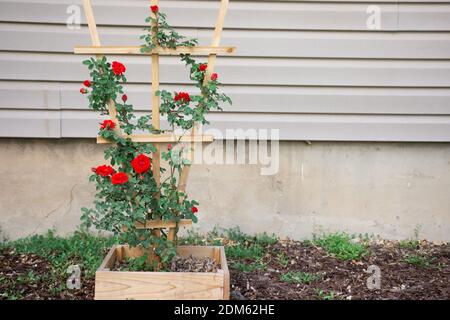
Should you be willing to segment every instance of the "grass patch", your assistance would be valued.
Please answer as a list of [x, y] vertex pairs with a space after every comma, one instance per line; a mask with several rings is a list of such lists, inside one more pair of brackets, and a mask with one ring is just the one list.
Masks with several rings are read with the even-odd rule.
[[256, 243], [262, 246], [268, 246], [273, 245], [277, 243], [279, 239], [278, 238], [275, 234], [270, 235], [266, 233], [264, 233], [256, 235]]
[[232, 228], [225, 230], [225, 232], [223, 235], [230, 240], [237, 243], [242, 244], [252, 241], [252, 237], [242, 232], [239, 227], [234, 227], [236, 228]]
[[284, 252], [280, 252], [282, 253], [277, 254], [277, 260], [280, 265], [284, 267], [285, 267], [289, 264], [289, 260], [287, 256]]
[[406, 249], [415, 250], [419, 248], [419, 241], [417, 240], [403, 240], [399, 242], [399, 247], [403, 249]]
[[60, 237], [55, 235], [52, 230], [43, 235], [36, 235], [13, 241], [7, 241], [0, 243], [0, 249], [11, 250], [13, 255], [20, 254], [34, 254], [41, 257], [45, 262], [49, 264], [42, 269], [36, 265], [36, 269], [10, 277], [1, 277], [0, 282], [1, 286], [0, 299], [6, 299], [13, 300], [27, 298], [30, 294], [34, 297], [43, 295], [45, 298], [50, 296], [59, 298], [61, 294], [67, 294], [66, 281], [68, 276], [67, 269], [70, 265], [79, 265], [84, 278], [93, 278], [98, 267], [101, 263], [108, 249], [114, 242], [113, 238], [101, 237], [81, 232], [77, 232], [70, 236], [66, 237]]
[[315, 281], [320, 279], [322, 277], [318, 274], [303, 272], [297, 272], [291, 271], [281, 275], [280, 280], [289, 283], [304, 284], [308, 284]]
[[321, 247], [329, 254], [341, 260], [359, 260], [368, 253], [367, 245], [360, 243], [356, 243], [352, 241], [355, 238], [345, 233], [334, 233], [319, 238], [315, 236], [313, 242], [317, 245]]
[[78, 264], [86, 276], [94, 276], [96, 270], [101, 263], [108, 248], [112, 246], [114, 242], [113, 238], [101, 237], [81, 232], [77, 232], [70, 236], [64, 238], [55, 235], [53, 231], [49, 231], [43, 235], [36, 235], [18, 240], [9, 242], [5, 242], [0, 245], [3, 247], [10, 247], [15, 249], [19, 253], [34, 253], [46, 259], [51, 263], [58, 273], [66, 275], [66, 271], [69, 265]]
[[255, 260], [260, 259], [263, 255], [264, 254], [264, 250], [261, 246], [257, 245], [253, 245], [247, 246], [243, 245], [239, 245], [227, 247], [225, 248], [227, 257], [231, 259], [240, 259]]
[[412, 255], [407, 255], [404, 260], [407, 263], [411, 265], [418, 266], [416, 267], [428, 268], [433, 266], [433, 261], [436, 259], [432, 258], [429, 258], [421, 255], [415, 254], [410, 254]]
[[251, 272], [261, 270], [265, 270], [266, 268], [266, 266], [262, 261], [258, 260], [259, 261], [251, 262], [251, 263], [236, 261], [237, 262], [232, 262], [231, 265], [232, 268], [238, 271], [245, 272]]

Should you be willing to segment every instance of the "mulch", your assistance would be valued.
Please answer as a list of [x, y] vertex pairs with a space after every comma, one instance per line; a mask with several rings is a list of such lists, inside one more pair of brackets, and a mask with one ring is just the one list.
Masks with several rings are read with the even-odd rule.
[[[74, 300], [78, 300], [93, 299], [94, 279], [82, 279], [82, 284], [80, 290], [58, 290], [58, 288], [64, 287], [63, 278], [61, 275], [55, 274], [53, 266], [46, 260], [35, 254], [19, 254], [12, 250], [4, 250], [0, 251], [0, 300], [7, 299], [16, 299], [16, 297], [27, 300], [63, 300], [67, 299]], [[63, 276], [68, 278], [68, 275]]]
[[[231, 269], [231, 285], [232, 299], [248, 300], [259, 299], [345, 299], [450, 299], [450, 244], [439, 245], [422, 241], [418, 249], [402, 248], [397, 242], [383, 241], [370, 244], [370, 254], [357, 261], [341, 261], [329, 255], [320, 247], [295, 241], [282, 241], [267, 248], [267, 253], [263, 259], [266, 269], [249, 272], [243, 272]], [[11, 297], [12, 292], [20, 292], [20, 299], [38, 300], [53, 299], [69, 299], [74, 300], [93, 299], [94, 282], [92, 278], [82, 278], [81, 290], [64, 290], [54, 291], [55, 287], [63, 286], [67, 275], [53, 276], [54, 270], [49, 262], [34, 254], [18, 254], [13, 250], [6, 250], [0, 251], [0, 300]], [[318, 275], [318, 279], [302, 284], [284, 282], [280, 278], [282, 273], [290, 272], [305, 272]], [[381, 271], [381, 288], [372, 290], [367, 287], [367, 280], [370, 275], [367, 270], [370, 265], [376, 265]], [[412, 254], [424, 256], [430, 261], [429, 265], [408, 264], [404, 258]], [[281, 252], [287, 259], [282, 265], [278, 258]], [[31, 271], [35, 281], [24, 281]]]
[[[429, 299], [450, 299], [450, 245], [436, 245], [422, 241], [418, 250], [401, 248], [396, 242], [380, 241], [380, 243], [370, 245], [370, 254], [359, 261], [342, 261], [326, 254], [322, 248], [297, 242], [290, 242], [278, 243], [271, 248], [270, 253], [263, 258], [268, 265], [267, 270], [245, 273], [231, 270], [232, 298], [237, 299], [323, 299], [332, 295], [334, 299], [356, 300], [385, 299], [404, 299], [408, 300]], [[320, 275], [320, 279], [307, 284], [290, 284], [280, 280], [280, 274], [289, 271], [307, 272]], [[380, 289], [369, 289], [367, 285], [367, 279], [373, 274], [366, 272], [371, 265], [377, 266], [380, 271]], [[405, 256], [417, 253], [433, 262], [428, 266], [411, 265], [405, 262]], [[289, 264], [285, 267], [273, 258], [282, 251], [287, 255]]]

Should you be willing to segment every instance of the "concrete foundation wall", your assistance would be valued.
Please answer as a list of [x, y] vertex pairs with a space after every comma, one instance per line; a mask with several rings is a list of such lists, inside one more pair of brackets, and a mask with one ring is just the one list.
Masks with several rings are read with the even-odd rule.
[[[192, 168], [188, 189], [192, 197], [200, 201], [199, 223], [195, 228], [205, 231], [215, 226], [226, 227], [240, 226], [242, 230], [249, 233], [266, 231], [298, 239], [309, 238], [315, 233], [337, 231], [378, 235], [385, 238], [398, 239], [413, 237], [415, 228], [419, 227], [420, 237], [432, 240], [450, 241], [450, 144], [430, 143], [341, 143], [314, 142], [310, 145], [300, 142], [280, 142], [280, 164], [278, 173], [271, 176], [261, 176], [259, 165], [197, 165]], [[103, 146], [96, 145], [93, 139], [54, 140], [24, 139], [0, 139], [0, 222], [1, 234], [12, 239], [46, 231], [54, 227], [61, 235], [74, 231], [79, 224], [80, 208], [92, 204], [95, 186], [87, 181], [91, 167], [103, 163]]]

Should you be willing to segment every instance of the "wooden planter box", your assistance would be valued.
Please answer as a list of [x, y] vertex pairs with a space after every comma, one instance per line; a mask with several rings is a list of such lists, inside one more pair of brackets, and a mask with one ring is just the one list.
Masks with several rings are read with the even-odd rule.
[[142, 255], [142, 250], [121, 245], [113, 246], [96, 272], [95, 283], [95, 300], [124, 300], [128, 299], [143, 300], [229, 300], [230, 281], [228, 268], [225, 255], [224, 247], [218, 246], [181, 246], [176, 249], [180, 256], [209, 257], [216, 259], [220, 264], [220, 268], [216, 273], [196, 272], [143, 272], [109, 271], [117, 259], [121, 260], [127, 257], [137, 257]]

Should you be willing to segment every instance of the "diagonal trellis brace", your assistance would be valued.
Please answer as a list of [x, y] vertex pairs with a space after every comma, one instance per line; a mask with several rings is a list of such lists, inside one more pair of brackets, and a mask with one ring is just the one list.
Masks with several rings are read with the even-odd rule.
[[[227, 13], [229, 0], [222, 0], [215, 27], [214, 34], [211, 45], [213, 47], [219, 47], [221, 37], [226, 14]], [[210, 53], [209, 55], [206, 73], [204, 79], [204, 85], [208, 82], [214, 70], [216, 61], [217, 55], [216, 53]], [[185, 192], [190, 171], [190, 166], [184, 167], [180, 175], [178, 188], [180, 192]], [[195, 142], [193, 138], [191, 144], [191, 149], [189, 153], [189, 159], [192, 164], [194, 158], [195, 152]], [[191, 133], [191, 137], [195, 137], [197, 133], [198, 129], [198, 125], [194, 124]]]

